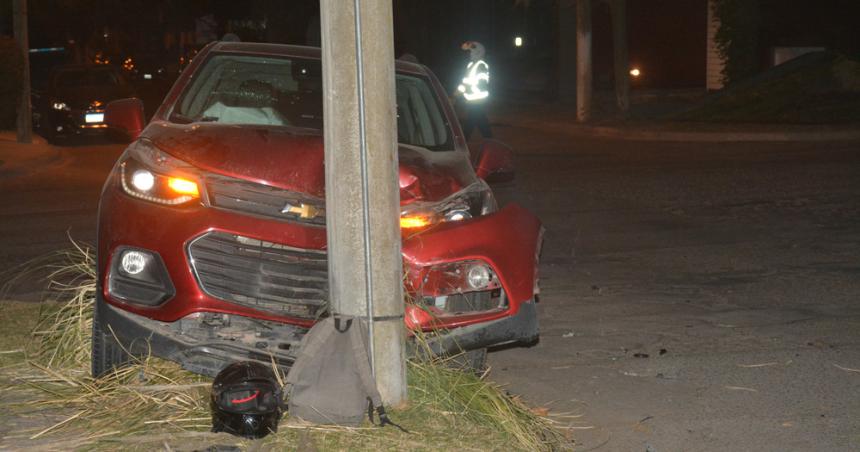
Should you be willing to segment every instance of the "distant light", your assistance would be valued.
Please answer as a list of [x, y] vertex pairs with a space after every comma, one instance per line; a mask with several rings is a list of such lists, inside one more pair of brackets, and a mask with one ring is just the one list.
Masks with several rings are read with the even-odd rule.
[[523, 38], [519, 36], [516, 36], [514, 39], [514, 45], [517, 47], [521, 47], [523, 44]]
[[152, 74], [146, 73], [143, 76], [143, 77], [145, 80], [149, 80], [153, 79], [153, 78]]
[[640, 69], [636, 68], [632, 68], [630, 71], [630, 75], [635, 78], [638, 78], [641, 74], [641, 73]]
[[65, 50], [64, 47], [50, 47], [48, 48], [39, 48], [29, 49], [29, 53], [44, 53], [57, 52], [61, 52]]

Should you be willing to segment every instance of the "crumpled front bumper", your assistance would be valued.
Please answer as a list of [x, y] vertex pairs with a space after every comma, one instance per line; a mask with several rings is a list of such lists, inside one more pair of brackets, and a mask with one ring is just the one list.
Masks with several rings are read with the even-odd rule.
[[477, 261], [487, 264], [498, 277], [507, 299], [507, 307], [480, 312], [437, 316], [427, 316], [418, 305], [408, 304], [406, 311], [407, 324], [428, 331], [441, 328], [446, 329], [458, 328], [498, 320], [516, 315], [521, 307], [529, 302], [533, 302], [539, 290], [538, 268], [543, 234], [543, 228], [539, 220], [530, 212], [517, 204], [510, 204], [496, 213], [466, 221], [446, 224], [441, 227], [404, 239], [402, 248], [407, 289], [421, 296], [420, 289], [429, 269], [436, 266], [468, 261]]
[[[288, 370], [296, 358], [298, 347], [285, 348], [276, 346], [258, 347], [262, 340], [256, 344], [249, 344], [212, 336], [207, 338], [187, 336], [168, 323], [154, 320], [116, 308], [102, 301], [100, 296], [95, 307], [98, 311], [98, 317], [119, 342], [130, 352], [140, 356], [151, 354], [176, 362], [189, 371], [213, 377], [230, 363], [240, 361], [255, 361], [268, 365], [274, 360], [284, 371]], [[462, 351], [514, 343], [530, 343], [538, 338], [538, 323], [535, 303], [531, 301], [523, 304], [515, 315], [488, 322], [471, 325], [438, 333], [426, 339], [430, 350], [437, 355], [454, 354]], [[297, 338], [305, 333], [305, 329], [298, 328], [293, 333]], [[410, 355], [419, 352], [419, 347], [410, 346]], [[296, 328], [285, 324], [284, 328]]]

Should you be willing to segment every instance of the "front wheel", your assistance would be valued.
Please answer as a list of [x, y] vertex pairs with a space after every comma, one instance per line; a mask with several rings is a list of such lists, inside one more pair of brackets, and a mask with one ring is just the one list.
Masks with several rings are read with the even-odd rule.
[[105, 327], [101, 324], [98, 313], [98, 303], [104, 303], [98, 299], [94, 308], [92, 326], [92, 344], [91, 365], [92, 377], [98, 378], [110, 372], [114, 369], [122, 366], [128, 363], [131, 359], [130, 355], [125, 351], [114, 336], [109, 330], [105, 332]]
[[450, 367], [469, 372], [471, 372], [479, 376], [483, 375], [487, 369], [486, 360], [487, 362], [487, 348], [481, 348], [477, 349], [466, 351], [458, 355], [452, 356], [449, 360]]

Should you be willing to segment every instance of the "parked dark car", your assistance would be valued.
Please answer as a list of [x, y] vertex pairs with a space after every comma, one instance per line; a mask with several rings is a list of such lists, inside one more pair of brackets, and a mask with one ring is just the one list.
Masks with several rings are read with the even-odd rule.
[[[253, 360], [290, 367], [306, 329], [329, 313], [320, 49], [285, 45], [219, 42], [206, 47], [182, 74], [146, 128], [140, 101], [133, 98], [108, 104], [106, 122], [133, 140], [105, 183], [99, 208], [97, 300], [93, 325], [93, 374], [98, 376], [128, 359], [127, 353], [149, 353], [178, 362], [191, 371], [213, 376], [232, 361]], [[444, 89], [425, 66], [397, 61], [395, 75], [406, 325], [410, 331], [432, 331], [431, 345], [438, 354], [466, 350], [473, 366], [479, 367], [489, 347], [537, 339], [538, 260], [543, 229], [539, 219], [515, 203], [500, 209], [486, 181], [512, 177], [511, 149], [490, 140], [471, 156]]]
[[37, 130], [50, 142], [58, 138], [85, 134], [104, 133], [107, 127], [104, 121], [105, 106], [111, 101], [134, 96], [135, 92], [118, 68], [108, 65], [65, 65], [52, 70], [44, 91], [34, 91], [33, 98], [34, 124]]

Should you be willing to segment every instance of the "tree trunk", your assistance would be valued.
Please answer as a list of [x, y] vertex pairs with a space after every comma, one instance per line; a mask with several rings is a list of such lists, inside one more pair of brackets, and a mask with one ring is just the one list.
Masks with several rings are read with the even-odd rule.
[[14, 28], [14, 38], [18, 46], [19, 52], [23, 58], [19, 103], [17, 107], [17, 119], [16, 123], [17, 133], [17, 142], [30, 144], [32, 141], [32, 124], [29, 55], [27, 0], [14, 0], [13, 6]]
[[577, 0], [576, 8], [577, 64], [577, 122], [586, 122], [590, 120], [591, 116], [592, 92], [592, 41], [591, 0]]
[[630, 88], [628, 51], [627, 30], [626, 7], [626, 0], [610, 0], [610, 7], [612, 20], [614, 62], [614, 70], [615, 86], [617, 105], [623, 116], [627, 115], [630, 105], [629, 94]]

